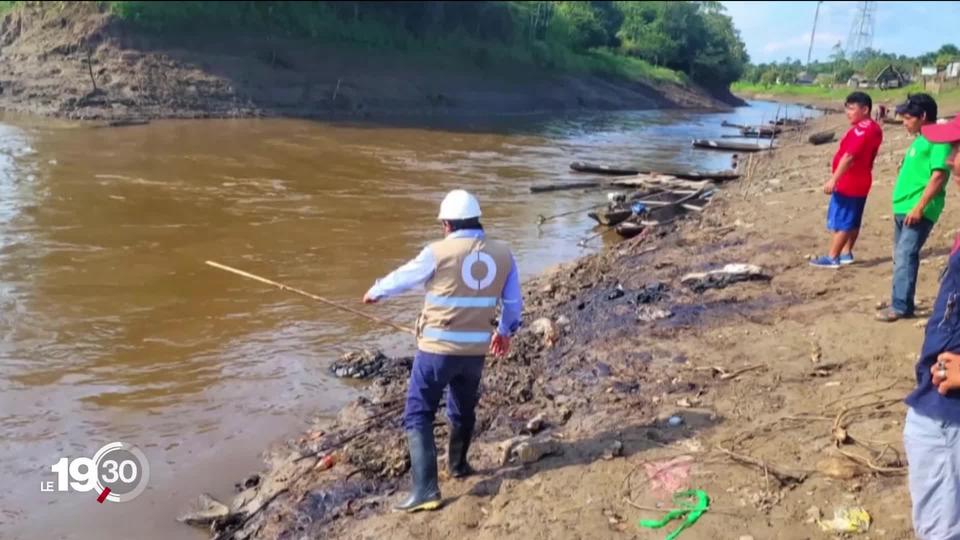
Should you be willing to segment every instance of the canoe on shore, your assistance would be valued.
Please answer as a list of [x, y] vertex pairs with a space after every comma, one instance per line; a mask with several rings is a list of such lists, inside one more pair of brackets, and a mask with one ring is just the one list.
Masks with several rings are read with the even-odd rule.
[[741, 135], [748, 136], [753, 136], [770, 137], [779, 134], [784, 130], [779, 126], [748, 126], [740, 129]]
[[772, 125], [785, 126], [801, 126], [805, 124], [807, 120], [806, 118], [797, 119], [795, 118], [781, 118], [774, 121], [772, 120], [768, 122]]
[[632, 238], [640, 234], [644, 230], [645, 226], [639, 223], [627, 221], [617, 225], [615, 228], [615, 232], [620, 236], [624, 238]]
[[609, 175], [616, 176], [630, 176], [639, 174], [640, 170], [629, 168], [622, 168], [605, 165], [588, 163], [576, 161], [570, 164], [570, 168], [574, 171]]
[[834, 140], [835, 136], [835, 131], [825, 131], [812, 134], [808, 137], [808, 142], [814, 145], [819, 145], [828, 143]]
[[707, 149], [746, 152], [757, 152], [772, 149], [769, 144], [746, 143], [740, 142], [732, 142], [719, 140], [701, 139], [695, 139], [692, 143], [693, 147]]
[[738, 172], [730, 170], [716, 171], [679, 171], [663, 170], [655, 171], [649, 170], [633, 169], [625, 167], [613, 167], [604, 165], [592, 164], [578, 161], [570, 163], [570, 168], [575, 171], [620, 176], [630, 176], [648, 174], [657, 174], [664, 175], [686, 180], [704, 180], [725, 181], [738, 179], [741, 175]]
[[610, 208], [601, 210], [589, 212], [588, 216], [597, 221], [600, 225], [613, 226], [623, 222], [632, 216], [633, 213], [631, 209], [627, 208], [620, 208], [608, 209]]

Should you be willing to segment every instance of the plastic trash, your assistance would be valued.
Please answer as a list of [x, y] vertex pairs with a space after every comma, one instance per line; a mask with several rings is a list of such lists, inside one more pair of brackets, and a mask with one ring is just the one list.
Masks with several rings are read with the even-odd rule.
[[701, 516], [708, 510], [710, 503], [707, 493], [701, 490], [688, 490], [677, 492], [673, 495], [673, 503], [679, 507], [670, 511], [661, 520], [640, 520], [637, 525], [642, 528], [655, 529], [663, 528], [676, 518], [684, 520], [679, 527], [666, 536], [664, 540], [674, 540], [683, 531], [696, 523]]
[[845, 533], [864, 533], [868, 531], [871, 523], [872, 518], [868, 512], [861, 507], [855, 507], [851, 508], [836, 509], [832, 520], [818, 520], [818, 524], [822, 530], [826, 532]]
[[690, 470], [694, 460], [691, 456], [680, 456], [664, 461], [644, 463], [644, 468], [650, 484], [650, 489], [652, 493], [672, 494], [689, 487]]
[[634, 202], [631, 206], [631, 210], [634, 214], [639, 215], [647, 211], [647, 206], [642, 203], [638, 202]]

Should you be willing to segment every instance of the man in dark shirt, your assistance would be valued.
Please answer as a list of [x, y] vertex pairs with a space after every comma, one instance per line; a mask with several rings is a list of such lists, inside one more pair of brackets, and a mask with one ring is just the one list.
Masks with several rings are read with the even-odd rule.
[[[943, 275], [932, 315], [927, 324], [920, 359], [916, 366], [917, 387], [907, 398], [908, 411], [904, 429], [904, 444], [908, 459], [910, 492], [913, 506], [913, 522], [917, 537], [923, 540], [960, 539], [960, 236], [958, 236]], [[931, 143], [951, 143], [952, 151], [946, 162], [954, 171], [956, 179], [960, 178], [960, 114], [952, 122], [923, 126], [922, 133]]]

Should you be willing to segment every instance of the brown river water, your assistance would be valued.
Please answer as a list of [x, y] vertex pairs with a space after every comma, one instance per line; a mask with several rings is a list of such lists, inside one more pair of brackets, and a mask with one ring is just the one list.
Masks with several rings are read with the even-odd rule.
[[[346, 125], [280, 119], [256, 120], [158, 121], [145, 126], [105, 129], [31, 118], [0, 116], [0, 435], [0, 538], [201, 538], [205, 535], [173, 520], [192, 498], [205, 491], [228, 501], [237, 480], [261, 467], [259, 454], [272, 442], [298, 433], [314, 418], [335, 414], [358, 390], [330, 376], [326, 366], [343, 352], [377, 346], [389, 354], [411, 354], [411, 338], [307, 299], [203, 265], [210, 258], [410, 325], [420, 304], [416, 293], [372, 308], [358, 305], [368, 286], [441, 233], [435, 218], [440, 198], [451, 188], [467, 188], [480, 197], [488, 233], [512, 243], [523, 278], [617, 240], [611, 236], [579, 248], [576, 242], [594, 231], [583, 211], [537, 226], [537, 216], [568, 211], [604, 201], [603, 191], [529, 194], [530, 185], [585, 178], [567, 169], [573, 159], [622, 164], [728, 169], [731, 155], [690, 149], [689, 139], [728, 132], [719, 122], [755, 123], [773, 117], [778, 105], [756, 103], [727, 113], [664, 111], [600, 113], [548, 119], [526, 118], [455, 128]], [[98, 448], [115, 440], [142, 448], [151, 466], [148, 489], [132, 502], [98, 504], [96, 492], [42, 493], [41, 482], [56, 479], [50, 467], [61, 458], [92, 457]]]

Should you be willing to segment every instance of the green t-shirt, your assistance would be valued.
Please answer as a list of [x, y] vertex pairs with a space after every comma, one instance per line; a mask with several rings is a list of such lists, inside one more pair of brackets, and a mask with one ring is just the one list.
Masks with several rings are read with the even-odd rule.
[[[893, 192], [893, 214], [907, 214], [912, 211], [919, 202], [934, 170], [943, 170], [949, 180], [949, 168], [946, 163], [951, 151], [951, 145], [930, 143], [923, 135], [918, 134], [906, 153]], [[946, 181], [942, 190], [932, 198], [924, 209], [924, 217], [935, 223], [940, 216], [945, 204]]]

